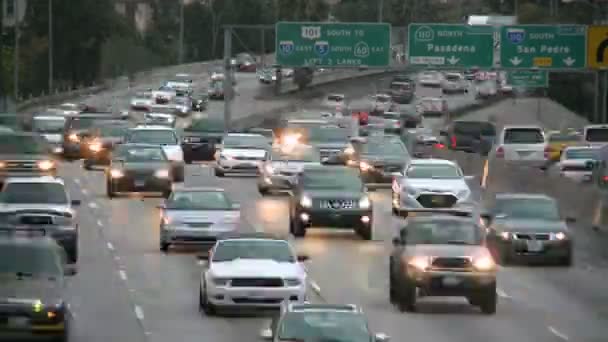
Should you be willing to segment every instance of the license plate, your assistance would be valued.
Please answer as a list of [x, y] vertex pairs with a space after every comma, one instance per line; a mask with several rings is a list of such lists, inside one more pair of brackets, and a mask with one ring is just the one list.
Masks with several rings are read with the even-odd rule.
[[518, 151], [519, 156], [522, 157], [527, 157], [531, 156], [533, 152], [531, 151]]
[[246, 296], [250, 298], [262, 298], [264, 297], [263, 293], [257, 292], [250, 292], [246, 293]]
[[527, 243], [527, 250], [530, 252], [539, 252], [543, 250], [543, 245], [542, 241], [530, 240], [525, 242]]
[[443, 286], [450, 287], [456, 286], [460, 285], [461, 281], [461, 279], [454, 277], [444, 277], [442, 280], [442, 282]]
[[145, 184], [145, 180], [135, 180], [134, 183], [135, 187], [143, 187]]
[[29, 319], [26, 317], [9, 317], [7, 322], [8, 326], [16, 328], [20, 328], [27, 327], [29, 324]]

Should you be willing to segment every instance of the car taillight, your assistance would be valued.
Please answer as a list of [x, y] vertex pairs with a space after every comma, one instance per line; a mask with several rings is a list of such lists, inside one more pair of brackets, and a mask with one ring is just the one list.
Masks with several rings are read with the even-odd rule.
[[549, 159], [550, 158], [550, 154], [554, 151], [553, 150], [550, 146], [546, 146], [548, 147], [545, 147], [544, 151], [544, 155], [545, 159]]
[[452, 148], [456, 148], [457, 144], [456, 136], [452, 136], [451, 139], [451, 146]]
[[505, 155], [504, 148], [501, 146], [496, 149], [496, 157], [499, 158], [504, 158], [504, 153]]
[[440, 149], [444, 149], [445, 147], [445, 145], [441, 143], [438, 143], [434, 145], [436, 149], [437, 148]]
[[608, 176], [603, 176], [602, 178], [604, 182], [608, 182]]
[[394, 125], [396, 128], [400, 128], [401, 124], [398, 120], [397, 123], [396, 121]]

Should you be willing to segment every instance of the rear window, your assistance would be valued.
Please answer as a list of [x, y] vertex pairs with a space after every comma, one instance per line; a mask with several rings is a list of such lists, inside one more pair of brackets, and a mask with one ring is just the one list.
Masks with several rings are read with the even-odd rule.
[[73, 118], [73, 119], [69, 121], [68, 125], [69, 129], [76, 130], [83, 130], [88, 129], [94, 126], [94, 124], [100, 121], [103, 121], [103, 118], [99, 117], [82, 117], [80, 118]]
[[519, 144], [529, 144], [542, 143], [544, 142], [544, 138], [541, 130], [537, 128], [513, 128], [505, 130], [504, 136], [504, 143]]
[[392, 83], [390, 86], [391, 91], [392, 90], [403, 91], [409, 90], [411, 89], [411, 85], [408, 83]]
[[454, 125], [454, 132], [458, 134], [463, 134], [468, 135], [466, 134], [474, 135], [480, 134], [487, 135], [495, 135], [495, 129], [492, 125], [488, 123], [478, 122], [455, 122]]
[[552, 134], [548, 139], [549, 142], [570, 142], [577, 141], [579, 140], [579, 136], [575, 134]]
[[339, 95], [331, 95], [326, 98], [330, 101], [332, 101], [339, 102], [344, 100], [344, 97]]
[[585, 141], [592, 142], [608, 142], [608, 128], [591, 128], [586, 130]]

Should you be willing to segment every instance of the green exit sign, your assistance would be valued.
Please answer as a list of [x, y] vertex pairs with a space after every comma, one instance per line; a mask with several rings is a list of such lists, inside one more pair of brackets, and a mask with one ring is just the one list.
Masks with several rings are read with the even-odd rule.
[[507, 72], [507, 83], [514, 87], [525, 88], [544, 88], [548, 87], [548, 72], [545, 70], [518, 70], [514, 71]]
[[309, 22], [278, 22], [276, 26], [276, 63], [282, 66], [295, 67], [309, 66], [314, 67], [340, 68], [367, 67], [385, 67], [389, 65], [391, 58], [391, 24], [379, 23], [331, 23]]

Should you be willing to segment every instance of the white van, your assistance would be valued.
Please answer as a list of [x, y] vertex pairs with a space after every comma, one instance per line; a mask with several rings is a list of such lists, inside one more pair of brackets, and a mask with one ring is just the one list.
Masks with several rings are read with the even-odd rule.
[[594, 146], [599, 145], [604, 145], [608, 144], [608, 125], [597, 124], [599, 125], [588, 125], [583, 128], [583, 142], [590, 145]]

